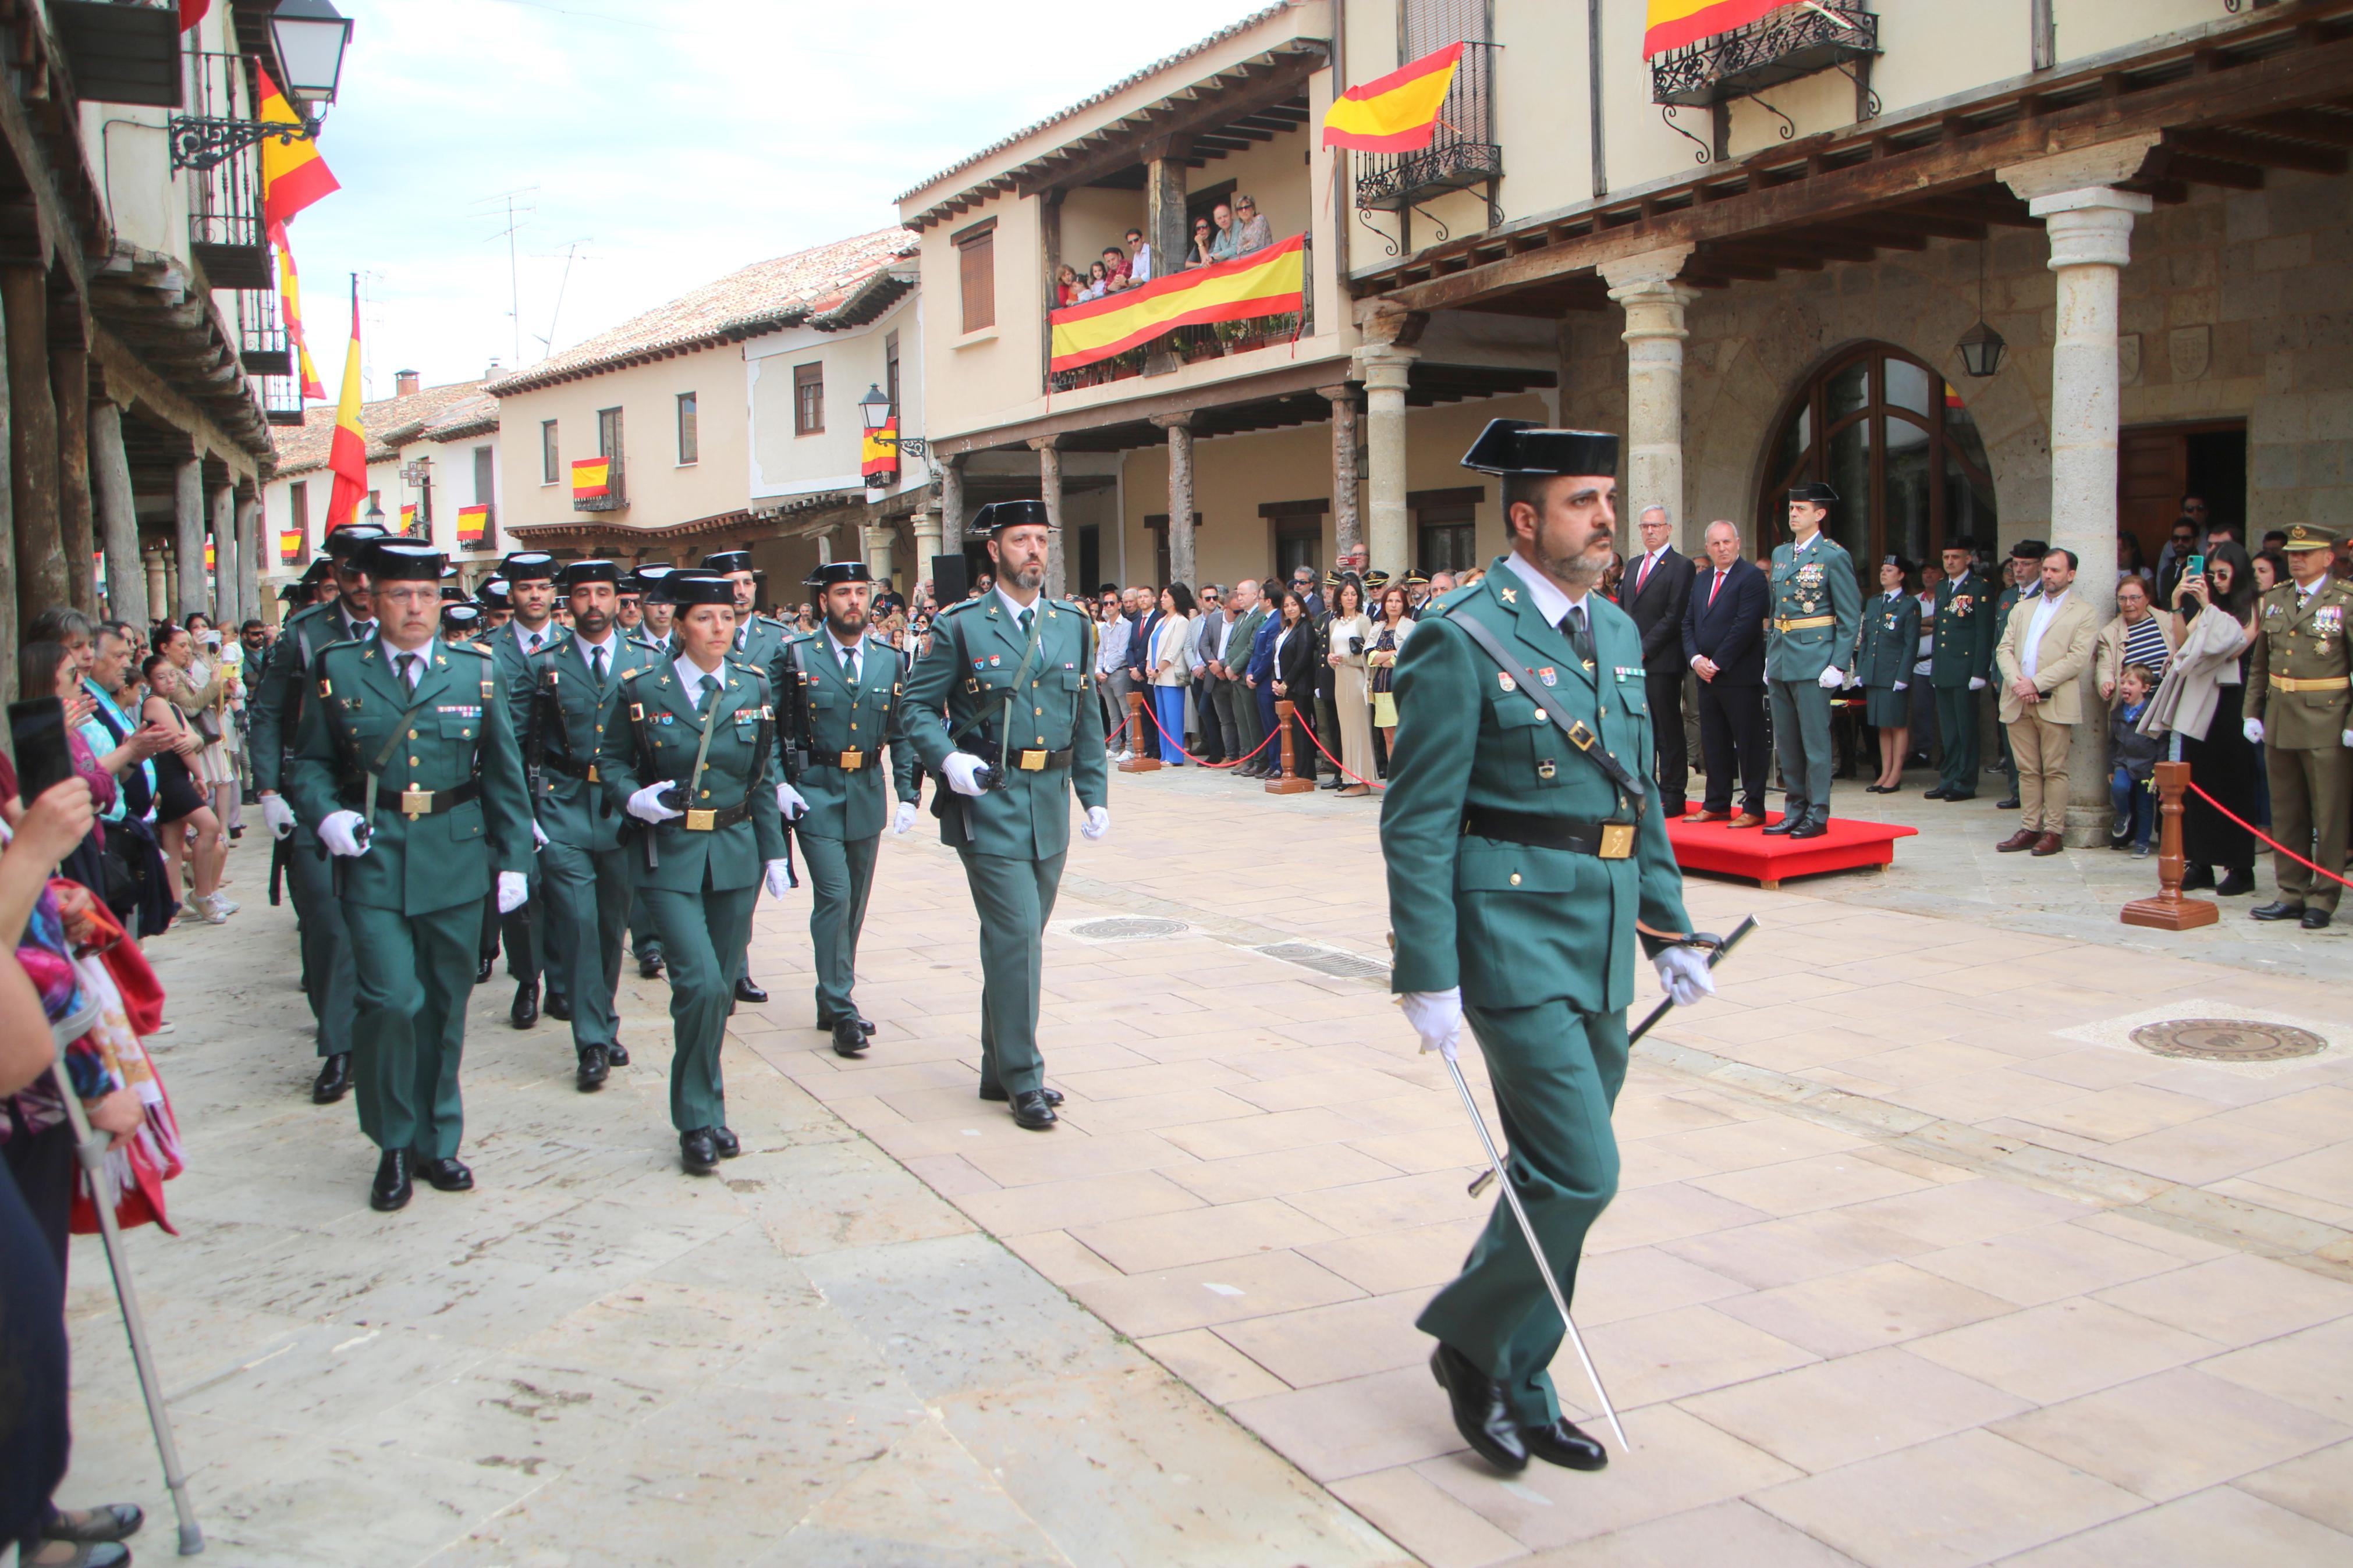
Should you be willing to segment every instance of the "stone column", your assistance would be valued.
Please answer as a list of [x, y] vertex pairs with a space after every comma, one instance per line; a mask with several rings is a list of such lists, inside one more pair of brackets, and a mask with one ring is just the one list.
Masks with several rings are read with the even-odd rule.
[[1040, 493], [1048, 516], [1050, 536], [1044, 593], [1056, 597], [1065, 596], [1065, 562], [1061, 468], [1055, 437], [1031, 438], [1029, 444], [1039, 455]]
[[[1317, 389], [1332, 405], [1333, 500], [1335, 533], [1335, 558], [1346, 558], [1364, 547], [1365, 542], [1358, 479], [1358, 419], [1356, 387], [1344, 384]], [[1397, 572], [1400, 569], [1386, 562], [1368, 559], [1366, 565]]]
[[964, 456], [948, 457], [941, 462], [939, 481], [941, 529], [940, 547], [943, 553], [962, 552], [965, 542]]
[[121, 410], [110, 400], [92, 405], [90, 414], [92, 488], [98, 527], [105, 553], [110, 615], [142, 629], [150, 618], [149, 577], [142, 557], [130, 470], [122, 439]]
[[[2133, 217], [2151, 211], [2151, 197], [2114, 188], [2114, 183], [2137, 174], [2154, 136], [2087, 148], [1996, 172], [2045, 224], [2056, 282], [2051, 435], [2051, 545], [2073, 552], [2079, 570], [2072, 593], [2083, 595], [2101, 626], [2113, 616], [2117, 511], [2120, 272], [2128, 260]], [[2107, 735], [2097, 718], [2103, 711], [2088, 668], [2080, 680], [2084, 721], [2074, 728], [2065, 840], [2077, 847], [2105, 844], [2111, 817], [2106, 773]]]
[[1189, 414], [1154, 416], [1152, 422], [1166, 431], [1168, 458], [1170, 582], [1185, 584], [1198, 594], [1196, 538], [1193, 519], [1196, 513], [1193, 454], [1194, 440]]
[[240, 497], [237, 505], [238, 626], [245, 620], [263, 617], [262, 581], [265, 562], [264, 539], [261, 524], [261, 502], [257, 493]]
[[943, 552], [941, 514], [937, 502], [928, 502], [913, 515], [913, 547], [916, 559], [911, 568], [911, 583], [931, 580], [933, 559]]
[[1609, 296], [1625, 309], [1626, 323], [1622, 337], [1628, 347], [1627, 473], [1619, 510], [1623, 521], [1655, 504], [1665, 507], [1675, 526], [1679, 548], [1696, 557], [1701, 550], [1700, 537], [1685, 512], [1683, 488], [1682, 389], [1686, 308], [1698, 293], [1674, 281], [1694, 247], [1683, 245], [1601, 263], [1599, 269], [1609, 285]]
[[833, 530], [828, 529], [811, 535], [815, 545], [817, 564], [821, 565], [833, 562]]
[[862, 539], [866, 563], [880, 589], [892, 586], [895, 530], [887, 521], [871, 521], [862, 526]]
[[[151, 621], [166, 614], [172, 602], [171, 586], [173, 578], [168, 546], [161, 540], [147, 544], [142, 552], [142, 574], [146, 589], [146, 614], [133, 624], [144, 630]], [[132, 619], [127, 614], [117, 618]]]
[[1411, 364], [1419, 351], [1407, 346], [1367, 344], [1359, 353], [1366, 400], [1366, 442], [1368, 449], [1368, 543], [1371, 562], [1398, 574], [1410, 569], [1415, 562], [1406, 496], [1408, 483], [1406, 398]]
[[211, 510], [211, 525], [215, 556], [212, 611], [216, 626], [229, 625], [237, 615], [239, 602], [237, 586], [239, 572], [236, 498], [233, 487], [224, 486], [214, 492]]
[[205, 530], [202, 457], [193, 454], [177, 466], [174, 478], [174, 547], [176, 554], [176, 590], [169, 614], [177, 620], [206, 607], [204, 558]]
[[94, 531], [89, 440], [89, 357], [78, 340], [53, 345], [50, 365], [59, 448], [59, 500], [60, 531], [69, 603], [84, 613], [95, 612]]
[[20, 616], [4, 651], [10, 657], [9, 683], [13, 691], [13, 657], [22, 626], [41, 611], [67, 604], [68, 584], [60, 527], [58, 427], [48, 357], [47, 272], [38, 266], [10, 265], [0, 268], [0, 301], [5, 300], [16, 598]]

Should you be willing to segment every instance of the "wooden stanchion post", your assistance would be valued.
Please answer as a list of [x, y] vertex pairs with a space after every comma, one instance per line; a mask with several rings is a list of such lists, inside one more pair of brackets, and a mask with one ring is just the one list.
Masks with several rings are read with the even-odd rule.
[[2185, 899], [2180, 889], [2185, 871], [2182, 832], [2184, 801], [2190, 781], [2190, 765], [2183, 762], [2161, 762], [2155, 764], [2154, 776], [2159, 799], [2159, 892], [2157, 897], [2129, 901], [2119, 913], [2122, 923], [2169, 931], [2190, 930], [2218, 921], [2220, 909], [2214, 902]]
[[1151, 732], [1152, 752], [1146, 750], [1147, 735], [1142, 709], [1149, 699], [1146, 693], [1130, 690], [1127, 699], [1129, 708], [1128, 725], [1130, 759], [1116, 764], [1122, 773], [1141, 773], [1158, 770], [1164, 765], [1156, 755], [1158, 733], [1156, 728]]
[[1315, 787], [1312, 780], [1297, 777], [1295, 764], [1295, 742], [1293, 726], [1296, 705], [1288, 699], [1278, 699], [1275, 704], [1280, 741], [1281, 775], [1265, 782], [1265, 793], [1281, 795], [1312, 792]]

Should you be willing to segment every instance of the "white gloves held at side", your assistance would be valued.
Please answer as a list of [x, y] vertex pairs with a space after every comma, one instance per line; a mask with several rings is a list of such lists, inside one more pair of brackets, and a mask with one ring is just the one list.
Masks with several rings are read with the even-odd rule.
[[915, 826], [918, 819], [918, 807], [915, 803], [902, 801], [895, 807], [892, 831], [894, 837], [902, 836]]
[[975, 775], [987, 764], [980, 758], [959, 751], [951, 752], [943, 762], [942, 771], [952, 789], [961, 795], [976, 798], [985, 793]]
[[1419, 1038], [1421, 1053], [1439, 1052], [1450, 1062], [1457, 1061], [1462, 1011], [1460, 986], [1436, 992], [1409, 992], [1401, 994], [1398, 1002]]
[[682, 816], [683, 813], [660, 803], [658, 797], [664, 792], [675, 788], [673, 781], [661, 781], [640, 788], [630, 795], [626, 806], [628, 815], [650, 824], [657, 824]]
[[1983, 690], [1989, 683], [1984, 677], [1973, 677], [1969, 679], [1968, 689], [1972, 691]]
[[498, 911], [502, 914], [512, 911], [525, 903], [528, 894], [527, 876], [522, 872], [501, 871], [497, 875], [496, 893]]
[[1716, 992], [1705, 954], [1692, 947], [1677, 946], [1663, 949], [1654, 961], [1662, 987], [1676, 1006], [1689, 1006]]
[[266, 824], [276, 838], [283, 839], [290, 836], [296, 826], [296, 817], [290, 804], [281, 795], [273, 794], [262, 796], [259, 802]]
[[2265, 731], [2263, 721], [2258, 718], [2246, 718], [2242, 723], [2242, 732], [2246, 741], [2251, 743], [2259, 744], [2263, 741]]
[[1090, 840], [1100, 840], [1107, 835], [1110, 824], [1107, 807], [1100, 806], [1087, 807], [1086, 820], [1081, 830], [1082, 837]]
[[1900, 680], [1894, 683], [1893, 689], [1902, 691], [1908, 689], [1908, 682]]
[[1834, 668], [1826, 667], [1818, 678], [1818, 684], [1826, 690], [1838, 690], [1845, 684], [1844, 673]]
[[776, 787], [776, 800], [779, 810], [786, 823], [796, 821], [810, 810], [807, 802], [790, 784], [780, 782]]
[[789, 859], [780, 858], [764, 862], [764, 879], [766, 890], [771, 897], [781, 899], [792, 889]]
[[320, 823], [318, 832], [321, 843], [333, 855], [354, 858], [367, 852], [367, 846], [359, 840], [358, 832], [366, 820], [362, 814], [352, 810], [342, 810], [331, 814]]
[[532, 828], [535, 848], [543, 848], [550, 841], [540, 824], [534, 819], [532, 824]]

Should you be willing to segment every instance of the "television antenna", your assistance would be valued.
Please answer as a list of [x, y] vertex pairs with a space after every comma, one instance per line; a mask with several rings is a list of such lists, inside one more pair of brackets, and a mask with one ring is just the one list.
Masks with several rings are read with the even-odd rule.
[[511, 317], [514, 364], [522, 366], [519, 276], [519, 254], [516, 238], [521, 227], [535, 214], [535, 203], [526, 199], [536, 193], [538, 186], [515, 188], [476, 199], [477, 216], [503, 220], [503, 226], [487, 237], [493, 241], [504, 237], [510, 249]]

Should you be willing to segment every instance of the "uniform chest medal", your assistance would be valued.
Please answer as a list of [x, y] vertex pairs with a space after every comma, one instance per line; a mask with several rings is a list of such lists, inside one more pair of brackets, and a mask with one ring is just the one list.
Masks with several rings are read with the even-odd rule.
[[1500, 689], [1505, 693], [1516, 692], [1516, 684], [1513, 677], [1507, 672], [1498, 671], [1497, 676]]
[[469, 719], [479, 718], [482, 710], [477, 705], [455, 704], [457, 705], [438, 705], [435, 710], [438, 714], [449, 715]]
[[1546, 687], [1555, 687], [1558, 681], [1555, 667], [1543, 667], [1536, 671], [1539, 679]]
[[2342, 606], [2329, 605], [2316, 611], [2313, 626], [2317, 636], [2325, 637], [2340, 633], [2342, 629], [2343, 615]]
[[1948, 604], [1947, 608], [1952, 614], [1965, 616], [1969, 613], [1973, 599], [1971, 595], [1963, 595], [1955, 596]]
[[1001, 656], [991, 655], [987, 660], [988, 667], [995, 668], [999, 667], [1001, 660]]

